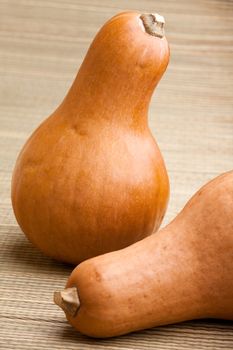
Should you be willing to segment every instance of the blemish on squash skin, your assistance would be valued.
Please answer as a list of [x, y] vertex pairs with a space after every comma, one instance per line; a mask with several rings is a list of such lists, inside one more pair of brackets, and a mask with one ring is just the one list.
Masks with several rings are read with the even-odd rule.
[[80, 136], [88, 136], [88, 132], [85, 130], [79, 130], [78, 133]]
[[95, 277], [96, 281], [101, 282], [102, 281], [102, 277], [100, 273], [97, 271], [95, 271]]
[[87, 136], [88, 134], [87, 130], [81, 129], [80, 128], [78, 125], [74, 124], [73, 126], [72, 124], [71, 131], [73, 132], [78, 136]]

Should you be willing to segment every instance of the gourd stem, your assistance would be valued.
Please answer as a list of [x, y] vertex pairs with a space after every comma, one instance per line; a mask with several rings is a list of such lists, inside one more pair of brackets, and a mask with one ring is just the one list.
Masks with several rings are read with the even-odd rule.
[[54, 300], [55, 304], [62, 308], [65, 313], [73, 317], [75, 316], [80, 306], [80, 302], [77, 289], [76, 287], [71, 287], [73, 288], [67, 288], [62, 291], [55, 291], [54, 294]]
[[165, 22], [164, 17], [158, 14], [143, 14], [139, 17], [142, 21], [146, 32], [151, 35], [154, 36], [161, 38], [164, 36], [164, 26]]

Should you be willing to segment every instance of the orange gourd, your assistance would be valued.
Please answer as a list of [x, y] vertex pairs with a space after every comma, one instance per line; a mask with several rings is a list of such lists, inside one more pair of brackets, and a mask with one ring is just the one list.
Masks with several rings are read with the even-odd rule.
[[117, 15], [107, 22], [99, 32], [90, 47], [73, 84], [64, 100], [54, 113], [36, 129], [24, 146], [16, 162], [12, 180], [12, 203], [16, 218], [25, 235], [40, 249], [47, 255], [59, 260], [75, 264], [94, 256], [125, 247], [149, 235], [159, 227], [167, 206], [169, 187], [168, 179], [164, 163], [157, 145], [148, 127], [147, 115], [150, 100], [154, 89], [167, 67], [169, 56], [168, 44], [163, 34], [163, 17], [156, 15], [141, 15], [137, 13], [128, 12]]
[[194, 319], [203, 318], [220, 318], [233, 320], [233, 170], [214, 179], [197, 192], [173, 221], [157, 233], [124, 249], [87, 260], [74, 269], [69, 279], [65, 290], [61, 292], [55, 292], [54, 298], [56, 303], [63, 308], [70, 323], [82, 333], [95, 337], [111, 337], [146, 328]]

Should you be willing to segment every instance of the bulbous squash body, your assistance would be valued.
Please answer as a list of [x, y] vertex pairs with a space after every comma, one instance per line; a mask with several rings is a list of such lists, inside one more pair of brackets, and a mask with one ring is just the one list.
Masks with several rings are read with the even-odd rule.
[[232, 218], [233, 208], [233, 171], [216, 178], [200, 189], [172, 222], [157, 233], [124, 249], [87, 260], [74, 269], [68, 281], [65, 292], [72, 291], [71, 297], [67, 299], [66, 294], [55, 294], [55, 301], [65, 310], [68, 321], [79, 331], [92, 337], [111, 337], [142, 329], [193, 319], [204, 318], [220, 318], [233, 320], [233, 222]]
[[90, 48], [75, 80], [65, 99], [55, 112], [39, 126], [26, 143], [17, 160], [12, 181], [12, 204], [18, 223], [28, 238], [47, 255], [59, 260], [76, 264], [88, 258], [125, 247], [149, 235], [158, 228], [165, 213], [169, 192], [169, 183], [164, 163], [157, 145], [148, 127], [147, 120], [148, 106], [153, 90], [168, 65], [169, 53], [166, 37], [155, 37], [146, 32], [139, 14], [133, 13], [123, 13], [108, 21], [97, 35]]

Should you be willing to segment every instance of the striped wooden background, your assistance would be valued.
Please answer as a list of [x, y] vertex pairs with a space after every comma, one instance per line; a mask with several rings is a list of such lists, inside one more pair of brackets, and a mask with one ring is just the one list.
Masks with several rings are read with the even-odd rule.
[[109, 17], [125, 9], [134, 9], [144, 12], [157, 12], [165, 16], [167, 37], [171, 48], [171, 63], [154, 96], [150, 111], [150, 124], [165, 158], [171, 181], [171, 198], [165, 223], [175, 216], [192, 194], [203, 184], [220, 173], [233, 168], [233, 0], [198, 0], [194, 1], [176, 0], [101, 0], [0, 0], [0, 349], [7, 349], [147, 349], [201, 349], [233, 349], [233, 326], [231, 322], [205, 320], [158, 328], [104, 341], [97, 341], [81, 336], [66, 323], [63, 314], [52, 302], [52, 291], [63, 286], [71, 270], [70, 266], [59, 264], [43, 256], [27, 242], [17, 225], [12, 212], [10, 198], [10, 186], [11, 174], [17, 154], [27, 138], [37, 125], [57, 107], [68, 89], [91, 41], [98, 29]]

